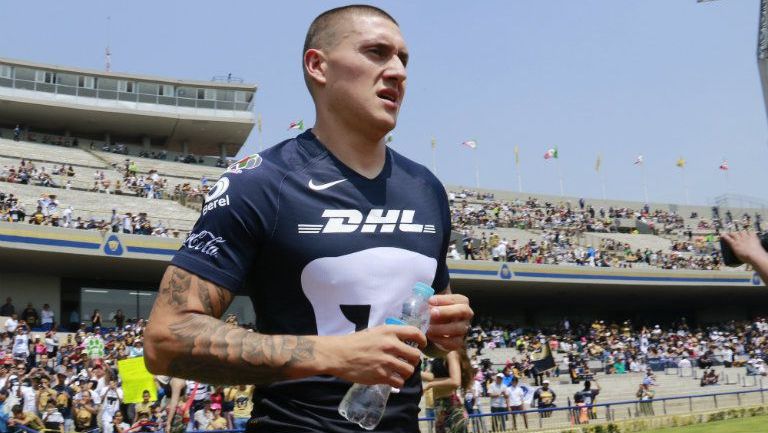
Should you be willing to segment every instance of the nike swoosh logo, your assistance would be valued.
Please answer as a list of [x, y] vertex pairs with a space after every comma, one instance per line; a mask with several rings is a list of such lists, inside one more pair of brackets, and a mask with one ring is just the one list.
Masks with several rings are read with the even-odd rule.
[[318, 185], [314, 183], [312, 179], [310, 179], [308, 185], [310, 189], [316, 191], [320, 191], [325, 190], [347, 180], [348, 179], [342, 179], [335, 181], [323, 184]]

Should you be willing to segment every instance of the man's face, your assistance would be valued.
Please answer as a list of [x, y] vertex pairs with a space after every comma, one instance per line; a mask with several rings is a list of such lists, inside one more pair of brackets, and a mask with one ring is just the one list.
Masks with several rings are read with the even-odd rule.
[[344, 125], [364, 125], [384, 134], [395, 127], [398, 114], [405, 94], [406, 66], [408, 56], [405, 42], [397, 25], [381, 17], [354, 15], [338, 24], [336, 44], [323, 50], [326, 56], [325, 89], [318, 89], [324, 93], [332, 111], [338, 115]]

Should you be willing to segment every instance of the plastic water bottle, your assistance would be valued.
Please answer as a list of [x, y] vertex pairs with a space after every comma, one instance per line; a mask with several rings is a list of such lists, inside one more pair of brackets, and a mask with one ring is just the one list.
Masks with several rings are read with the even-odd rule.
[[[384, 413], [389, 396], [393, 388], [386, 384], [376, 385], [366, 385], [354, 384], [348, 391], [342, 400], [338, 410], [339, 414], [348, 420], [359, 425], [366, 430], [372, 430], [379, 424]], [[390, 318], [386, 319], [385, 324], [392, 325], [410, 325], [418, 328], [426, 334], [430, 319], [428, 299], [434, 295], [434, 289], [424, 283], [416, 283], [411, 296], [404, 302], [400, 319]]]

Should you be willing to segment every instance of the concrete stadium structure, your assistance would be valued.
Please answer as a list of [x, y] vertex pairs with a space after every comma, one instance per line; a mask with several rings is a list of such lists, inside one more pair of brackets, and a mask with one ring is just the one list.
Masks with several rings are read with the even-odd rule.
[[60, 134], [66, 137], [77, 137], [101, 144], [119, 142], [136, 144], [145, 149], [174, 151], [184, 154], [234, 156], [247, 138], [256, 122], [252, 109], [257, 86], [250, 84], [181, 80], [139, 75], [114, 73], [0, 58], [0, 127], [13, 128], [20, 123], [27, 134], [31, 132]]

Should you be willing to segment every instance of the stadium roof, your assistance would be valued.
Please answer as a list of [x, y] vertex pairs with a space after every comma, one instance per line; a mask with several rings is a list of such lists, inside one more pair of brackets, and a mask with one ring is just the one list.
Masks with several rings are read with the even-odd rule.
[[235, 155], [254, 127], [253, 100], [258, 86], [251, 84], [171, 79], [144, 75], [117, 73], [37, 63], [0, 58], [0, 126], [13, 127], [17, 122], [31, 131], [56, 133], [100, 140], [106, 140], [137, 144], [142, 143], [147, 147], [200, 155]]

